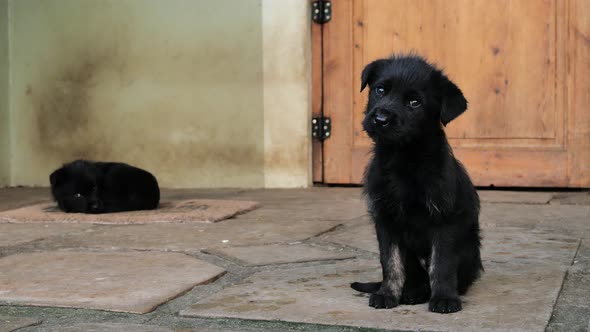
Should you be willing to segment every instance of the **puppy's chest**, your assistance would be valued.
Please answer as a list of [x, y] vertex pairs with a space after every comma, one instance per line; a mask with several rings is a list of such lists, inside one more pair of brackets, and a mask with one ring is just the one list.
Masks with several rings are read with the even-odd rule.
[[448, 204], [445, 201], [443, 193], [439, 192], [436, 187], [420, 185], [411, 181], [404, 181], [400, 179], [392, 179], [383, 182], [381, 187], [370, 194], [373, 202], [373, 210], [379, 214], [384, 215], [388, 215], [414, 224], [424, 222], [430, 219], [440, 217]]

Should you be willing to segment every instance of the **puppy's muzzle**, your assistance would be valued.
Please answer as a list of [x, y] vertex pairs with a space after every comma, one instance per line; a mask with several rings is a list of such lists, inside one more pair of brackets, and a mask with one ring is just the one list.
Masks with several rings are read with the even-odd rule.
[[392, 115], [389, 111], [382, 109], [377, 109], [374, 113], [373, 122], [375, 125], [383, 127], [387, 126], [391, 121]]

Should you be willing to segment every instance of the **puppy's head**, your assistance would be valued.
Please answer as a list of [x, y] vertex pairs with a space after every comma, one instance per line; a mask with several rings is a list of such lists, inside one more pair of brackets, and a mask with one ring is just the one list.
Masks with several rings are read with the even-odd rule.
[[78, 160], [64, 165], [60, 168], [51, 173], [50, 178], [51, 190], [54, 198], [62, 210], [66, 212], [87, 213], [98, 212], [102, 205], [98, 197], [97, 176], [97, 171], [94, 165], [86, 161]]
[[439, 70], [419, 56], [412, 55], [408, 56], [397, 56], [387, 59], [377, 60], [369, 64], [364, 68], [361, 79], [361, 92], [369, 85], [370, 89], [363, 127], [369, 136], [376, 142], [403, 144], [408, 143], [432, 133], [436, 133], [436, 128], [440, 128], [440, 123], [445, 125], [463, 113], [467, 107], [467, 102], [459, 88], [452, 82]]

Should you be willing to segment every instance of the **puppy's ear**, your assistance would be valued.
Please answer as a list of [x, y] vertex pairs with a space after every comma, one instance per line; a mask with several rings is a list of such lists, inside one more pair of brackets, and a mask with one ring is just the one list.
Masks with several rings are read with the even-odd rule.
[[451, 81], [447, 77], [443, 75], [442, 78], [442, 85], [443, 97], [441, 115], [441, 123], [445, 126], [450, 122], [466, 111], [467, 107], [467, 101], [463, 95], [460, 89]]
[[371, 85], [384, 67], [389, 60], [381, 59], [372, 62], [367, 65], [364, 69], [361, 76], [361, 93], [367, 85]]
[[65, 175], [65, 170], [62, 168], [59, 169], [55, 171], [50, 174], [50, 182], [51, 186], [55, 186], [60, 184], [64, 181], [66, 174]]

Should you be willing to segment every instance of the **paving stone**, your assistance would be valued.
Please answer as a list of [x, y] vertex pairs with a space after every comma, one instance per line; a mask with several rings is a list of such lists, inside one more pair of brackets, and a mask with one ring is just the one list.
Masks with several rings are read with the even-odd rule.
[[528, 227], [541, 226], [546, 226], [558, 230], [566, 231], [579, 237], [590, 236], [590, 228], [588, 222], [590, 219], [590, 206], [572, 205], [556, 205], [552, 204], [542, 205], [512, 204], [482, 204], [480, 218], [480, 223], [484, 228], [488, 227], [505, 226], [524, 226]]
[[380, 273], [378, 261], [355, 260], [320, 266], [259, 272], [239, 283], [180, 312], [184, 316], [216, 318], [225, 317], [259, 320], [275, 320], [335, 325], [361, 326], [388, 329], [427, 330], [436, 331], [542, 331], [547, 324], [564, 275], [564, 270], [549, 264], [488, 264], [486, 272], [464, 299], [464, 310], [458, 313], [443, 315], [429, 312], [426, 304], [411, 306], [404, 305], [390, 310], [376, 310], [368, 306], [368, 296], [354, 292], [349, 286], [350, 281], [367, 280], [378, 280]]
[[311, 245], [307, 244], [296, 243], [294, 244], [280, 244], [261, 246], [249, 246], [235, 247], [215, 249], [208, 252], [234, 260], [243, 265], [252, 266], [301, 262], [348, 259], [356, 257], [355, 256], [342, 250], [341, 248]]
[[482, 202], [497, 203], [531, 204], [546, 204], [550, 202], [554, 195], [553, 193], [545, 192], [535, 192], [513, 191], [502, 191], [480, 190], [478, 193]]
[[339, 221], [317, 221], [303, 220], [296, 222], [285, 222], [279, 219], [275, 221], [237, 220], [230, 220], [214, 224], [189, 225], [185, 224], [108, 226], [93, 228], [91, 232], [75, 237], [68, 238], [69, 243], [61, 244], [69, 247], [149, 249], [178, 251], [198, 251], [202, 249], [235, 246], [243, 246], [293, 242], [309, 238], [338, 226]]
[[[378, 325], [388, 329], [424, 330], [423, 326], [435, 327], [427, 330], [511, 331], [544, 330], [545, 312], [554, 311], [546, 331], [588, 331], [588, 292], [590, 252], [586, 243], [582, 243], [567, 276], [557, 303], [549, 301], [560, 286], [551, 287], [548, 293], [546, 286], [535, 288], [538, 283], [557, 279], [553, 274], [562, 272], [569, 257], [570, 239], [557, 236], [565, 234], [574, 239], [590, 237], [590, 206], [587, 193], [572, 195], [555, 195], [549, 204], [531, 201], [518, 204], [512, 202], [500, 203], [505, 197], [482, 203], [481, 223], [485, 233], [484, 250], [486, 273], [466, 298], [465, 309], [462, 313], [445, 316], [428, 313], [425, 305], [407, 306], [379, 312], [368, 307], [368, 298], [349, 289], [348, 284], [353, 280], [379, 280], [378, 261], [371, 262], [367, 270], [359, 271], [359, 260], [327, 262], [299, 271], [287, 266], [273, 268], [277, 273], [281, 271], [288, 275], [302, 272], [298, 282], [288, 284], [289, 278], [276, 274], [264, 282], [272, 289], [261, 290], [263, 281], [255, 280], [263, 271], [235, 286], [220, 290], [227, 280], [202, 288], [176, 301], [145, 324], [158, 324], [177, 331], [195, 331], [175, 326], [210, 326], [209, 320], [178, 317], [174, 314], [193, 299], [202, 299], [200, 304], [218, 304], [215, 310], [229, 312], [223, 305], [230, 306], [235, 301], [234, 315], [253, 315], [248, 298], [262, 297], [263, 301], [255, 304], [263, 312], [256, 315], [266, 321], [232, 320], [216, 320], [216, 327], [237, 327], [250, 331], [272, 331], [266, 327], [281, 327], [276, 331], [358, 330], [352, 327], [320, 325], [303, 325], [268, 321], [277, 316], [282, 320], [342, 324], [358, 327]], [[333, 220], [332, 225], [343, 225], [319, 238], [339, 237], [342, 244], [375, 252], [377, 247], [358, 188], [309, 188], [288, 190], [162, 190], [162, 199], [232, 199], [261, 201], [261, 209], [224, 222], [233, 226], [212, 231], [181, 225], [177, 227], [93, 227], [89, 233], [79, 232], [41, 236], [45, 239], [35, 249], [92, 247], [99, 248], [127, 248], [169, 250], [198, 250], [202, 248], [216, 249], [240, 245], [255, 246], [271, 243], [290, 243], [307, 234], [317, 235], [326, 231], [324, 220]], [[29, 331], [42, 331], [57, 326], [82, 322], [138, 322], [137, 316], [103, 313], [86, 321], [90, 311], [3, 306], [2, 315], [25, 317], [44, 317], [43, 326], [25, 329]], [[0, 189], [0, 210], [36, 203], [49, 197], [47, 188]], [[339, 291], [347, 293], [335, 297], [329, 285], [318, 284], [317, 280], [301, 281], [321, 275], [328, 281], [342, 272]], [[243, 289], [251, 282], [259, 282], [251, 290], [257, 294], [235, 292], [237, 300], [224, 295], [235, 287]], [[471, 295], [484, 302], [476, 305], [483, 311], [473, 312]], [[23, 251], [18, 247], [1, 249], [4, 254]], [[0, 239], [12, 241], [12, 235], [6, 235], [0, 225]], [[318, 304], [302, 310], [291, 307], [296, 304], [306, 308], [307, 303]], [[278, 304], [283, 298], [289, 303], [293, 297], [296, 303]], [[342, 269], [346, 264], [351, 270], [349, 275]], [[539, 252], [544, 246], [551, 252]], [[554, 229], [553, 235], [543, 229]], [[522, 244], [531, 241], [532, 248]], [[446, 323], [452, 318], [460, 322]], [[521, 309], [520, 300], [527, 301]], [[356, 307], [350, 311], [351, 301]], [[539, 323], [528, 324], [539, 318]], [[277, 226], [270, 229], [267, 223]], [[218, 293], [210, 298], [203, 296]], [[478, 289], [485, 293], [478, 296]], [[197, 235], [206, 232], [207, 236]], [[533, 232], [546, 232], [540, 235]]]
[[587, 317], [590, 319], [590, 273], [582, 273], [569, 271], [565, 280], [559, 300], [560, 304], [570, 307], [582, 307], [586, 309], [588, 313]]
[[123, 331], [128, 332], [174, 332], [172, 328], [151, 325], [129, 324], [118, 324], [114, 323], [110, 324], [89, 323], [87, 324], [77, 324], [70, 326], [60, 327], [53, 330], [53, 331], [58, 332], [119, 332]]
[[[362, 200], [362, 188], [360, 187], [316, 187], [304, 188], [274, 189], [200, 189], [169, 189], [165, 188], [161, 190], [161, 194], [162, 200], [195, 199], [232, 199], [262, 201], [264, 206], [274, 208], [288, 206], [291, 204], [303, 204], [323, 202], [332, 203], [343, 203], [358, 202]], [[0, 203], [2, 194], [0, 191]]]
[[552, 320], [547, 327], [546, 332], [578, 331], [583, 332], [590, 331], [590, 311], [588, 308], [578, 307], [574, 307], [570, 306], [565, 310], [558, 310], [553, 314]]
[[579, 244], [579, 239], [572, 237], [560, 234], [554, 231], [539, 229], [529, 229], [521, 227], [510, 227], [502, 226], [502, 227], [483, 229], [482, 254], [482, 259], [498, 262], [513, 262], [517, 261], [522, 263], [536, 261], [549, 262], [563, 266], [568, 266], [572, 264], [577, 249]]
[[590, 331], [590, 309], [587, 307], [565, 306], [564, 307], [558, 306], [555, 311], [547, 328], [545, 331], [549, 332], [568, 331], [579, 331], [583, 332]]
[[194, 329], [190, 328], [174, 328], [152, 325], [130, 324], [121, 324], [113, 323], [109, 324], [97, 323], [89, 323], [87, 324], [77, 324], [70, 326], [56, 328], [51, 332], [119, 332], [123, 331], [128, 332], [235, 332], [235, 330], [221, 329], [197, 328]]
[[582, 272], [585, 273], [590, 274], [590, 239], [584, 239], [581, 244], [579, 248], [576, 256], [572, 265], [573, 265], [571, 270], [578, 272]]
[[344, 221], [354, 219], [367, 214], [365, 203], [360, 200], [349, 200], [347, 201], [317, 202], [283, 202], [282, 204], [266, 205], [262, 208], [258, 209], [237, 217], [237, 219], [252, 220], [282, 220], [289, 221], [310, 220], [314, 221], [321, 220], [335, 220]]
[[153, 310], [156, 306], [173, 298], [199, 284], [209, 282], [224, 273], [223, 269], [203, 261], [178, 253], [116, 252], [110, 253], [88, 252], [63, 252], [28, 253], [12, 255], [0, 259], [0, 302], [7, 304], [85, 308], [138, 313], [145, 313]]
[[261, 200], [268, 204], [277, 203], [282, 205], [294, 203], [333, 202], [345, 202], [358, 201], [362, 200], [362, 188], [360, 187], [316, 187], [305, 188], [285, 189], [265, 189], [243, 190], [234, 197], [244, 199]]
[[[563, 266], [568, 266], [572, 263], [579, 242], [577, 238], [560, 234], [552, 231], [539, 229], [529, 229], [522, 227], [512, 227], [500, 226], [482, 230], [483, 239], [482, 244], [482, 259], [499, 262], [506, 262], [517, 261], [521, 262], [540, 261], [550, 261]], [[327, 241], [350, 246], [375, 253], [379, 252], [373, 225], [367, 224], [361, 224], [348, 227], [344, 227], [336, 231], [325, 234], [321, 238]]]
[[365, 223], [348, 225], [333, 232], [328, 233], [321, 236], [321, 239], [332, 242], [356, 248], [367, 251], [378, 253], [379, 251], [375, 232], [375, 228], [373, 224], [368, 221]]
[[14, 317], [4, 316], [0, 315], [0, 332], [8, 332], [15, 331], [22, 328], [26, 327], [40, 324], [42, 321], [34, 318], [26, 317]]
[[590, 205], [590, 191], [585, 191], [583, 192], [573, 192], [559, 193], [555, 195], [551, 201], [552, 204], [576, 205]]
[[83, 231], [93, 226], [90, 225], [72, 225], [50, 224], [0, 224], [0, 247], [5, 247], [17, 245], [41, 239], [60, 234]]

